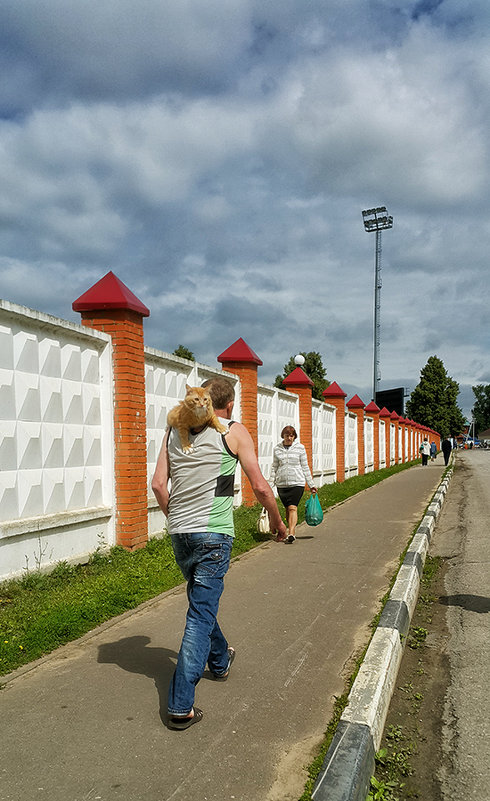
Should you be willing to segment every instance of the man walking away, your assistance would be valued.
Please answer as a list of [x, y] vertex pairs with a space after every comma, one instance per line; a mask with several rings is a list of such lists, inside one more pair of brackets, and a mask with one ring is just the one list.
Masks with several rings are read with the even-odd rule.
[[444, 458], [445, 465], [447, 466], [449, 461], [450, 456], [452, 451], [452, 443], [450, 439], [446, 437], [443, 441], [441, 446]]
[[[153, 492], [166, 518], [176, 560], [187, 582], [188, 607], [185, 628], [176, 667], [168, 692], [168, 727], [182, 731], [202, 719], [203, 712], [194, 706], [195, 690], [207, 664], [214, 679], [227, 680], [235, 654], [223, 634], [217, 621], [219, 602], [224, 586], [224, 577], [228, 569], [234, 533], [233, 524], [234, 471], [239, 463], [247, 476], [257, 499], [268, 510], [271, 529], [278, 542], [286, 539], [286, 528], [281, 518], [273, 492], [261, 472], [250, 434], [242, 424], [230, 421], [235, 398], [233, 384], [226, 378], [218, 376], [203, 383], [209, 389], [214, 409], [221, 422], [229, 426], [227, 433], [221, 434], [207, 425], [190, 431], [191, 453], [183, 453], [177, 430], [168, 429], [165, 435], [152, 483]], [[168, 488], [169, 478], [172, 484], [170, 494]]]

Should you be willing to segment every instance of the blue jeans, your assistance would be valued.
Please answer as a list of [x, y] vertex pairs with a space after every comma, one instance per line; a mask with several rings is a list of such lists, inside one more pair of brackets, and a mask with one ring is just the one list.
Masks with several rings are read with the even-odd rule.
[[190, 533], [170, 536], [176, 560], [187, 582], [188, 608], [184, 633], [174, 674], [170, 684], [168, 696], [168, 713], [177, 716], [187, 716], [192, 709], [195, 695], [195, 688], [205, 669], [207, 661], [210, 670], [217, 675], [225, 673], [228, 667], [228, 644], [217, 622], [217, 617], [219, 602], [224, 586], [224, 577], [228, 569], [233, 541], [231, 537], [216, 533]]

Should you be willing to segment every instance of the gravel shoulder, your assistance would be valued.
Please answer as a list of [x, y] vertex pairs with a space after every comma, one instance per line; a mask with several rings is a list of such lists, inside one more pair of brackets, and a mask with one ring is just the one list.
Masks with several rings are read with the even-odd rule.
[[383, 781], [395, 781], [391, 796], [400, 800], [421, 798], [425, 801], [443, 801], [439, 772], [435, 768], [441, 766], [444, 759], [441, 740], [441, 724], [446, 694], [450, 683], [450, 664], [446, 646], [450, 636], [446, 620], [446, 608], [438, 599], [444, 595], [444, 579], [447, 568], [447, 561], [429, 556], [418, 602], [413, 619], [386, 722], [381, 748], [387, 751], [385, 764], [377, 767], [376, 776]]

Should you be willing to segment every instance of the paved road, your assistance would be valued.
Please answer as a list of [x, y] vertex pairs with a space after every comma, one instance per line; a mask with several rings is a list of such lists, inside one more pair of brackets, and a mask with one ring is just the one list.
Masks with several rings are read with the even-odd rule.
[[490, 450], [458, 451], [455, 471], [447, 498], [439, 519], [431, 550], [434, 555], [441, 555], [450, 560], [445, 580], [445, 597], [440, 599], [447, 607], [447, 621], [450, 637], [447, 647], [450, 663], [450, 685], [447, 691], [443, 714], [442, 745], [445, 760], [439, 774], [444, 799], [450, 801], [475, 799], [482, 801], [490, 798], [490, 569]]
[[443, 474], [442, 460], [424, 467], [417, 466], [396, 475], [330, 511], [318, 528], [300, 527], [295, 545], [267, 543], [234, 562], [227, 577], [220, 620], [238, 654], [228, 683], [216, 683], [204, 677], [198, 686], [197, 703], [204, 711], [204, 721], [184, 732], [171, 732], [163, 726], [161, 713], [182, 633], [186, 604], [184, 587], [172, 591], [58, 651], [27, 672], [15, 676], [0, 693], [1, 744], [0, 751], [0, 801], [214, 801], [297, 801], [305, 785], [305, 770], [320, 742], [332, 713], [334, 697], [342, 693], [355, 656], [369, 639], [369, 625], [398, 565], [399, 559]]

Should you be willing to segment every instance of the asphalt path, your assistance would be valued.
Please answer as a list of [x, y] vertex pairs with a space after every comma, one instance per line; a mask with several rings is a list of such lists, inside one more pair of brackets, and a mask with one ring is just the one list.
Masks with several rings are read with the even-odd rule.
[[[198, 687], [196, 702], [204, 711], [203, 721], [184, 732], [170, 732], [165, 726], [166, 694], [181, 638], [186, 608], [184, 585], [105, 625], [8, 678], [0, 694], [1, 743], [0, 754], [0, 801], [229, 801], [298, 801], [307, 776], [305, 768], [316, 753], [332, 713], [335, 696], [342, 694], [356, 658], [370, 639], [370, 624], [400, 560], [445, 470], [441, 458], [425, 467], [416, 466], [395, 475], [329, 511], [318, 528], [298, 527], [298, 539], [292, 546], [270, 542], [235, 560], [229, 571], [220, 610], [220, 623], [238, 653], [228, 682], [213, 682], [206, 673]], [[468, 580], [468, 592], [475, 593], [475, 581]]]
[[438, 770], [444, 801], [476, 799], [480, 801], [490, 798], [490, 702], [489, 698], [490, 664], [490, 450], [477, 450], [457, 452], [455, 471], [447, 498], [438, 521], [430, 553], [449, 560], [445, 580], [445, 594], [439, 601], [447, 606], [446, 615], [449, 637], [446, 647], [450, 665], [450, 684], [447, 690], [442, 717], [442, 742], [443, 764]]

